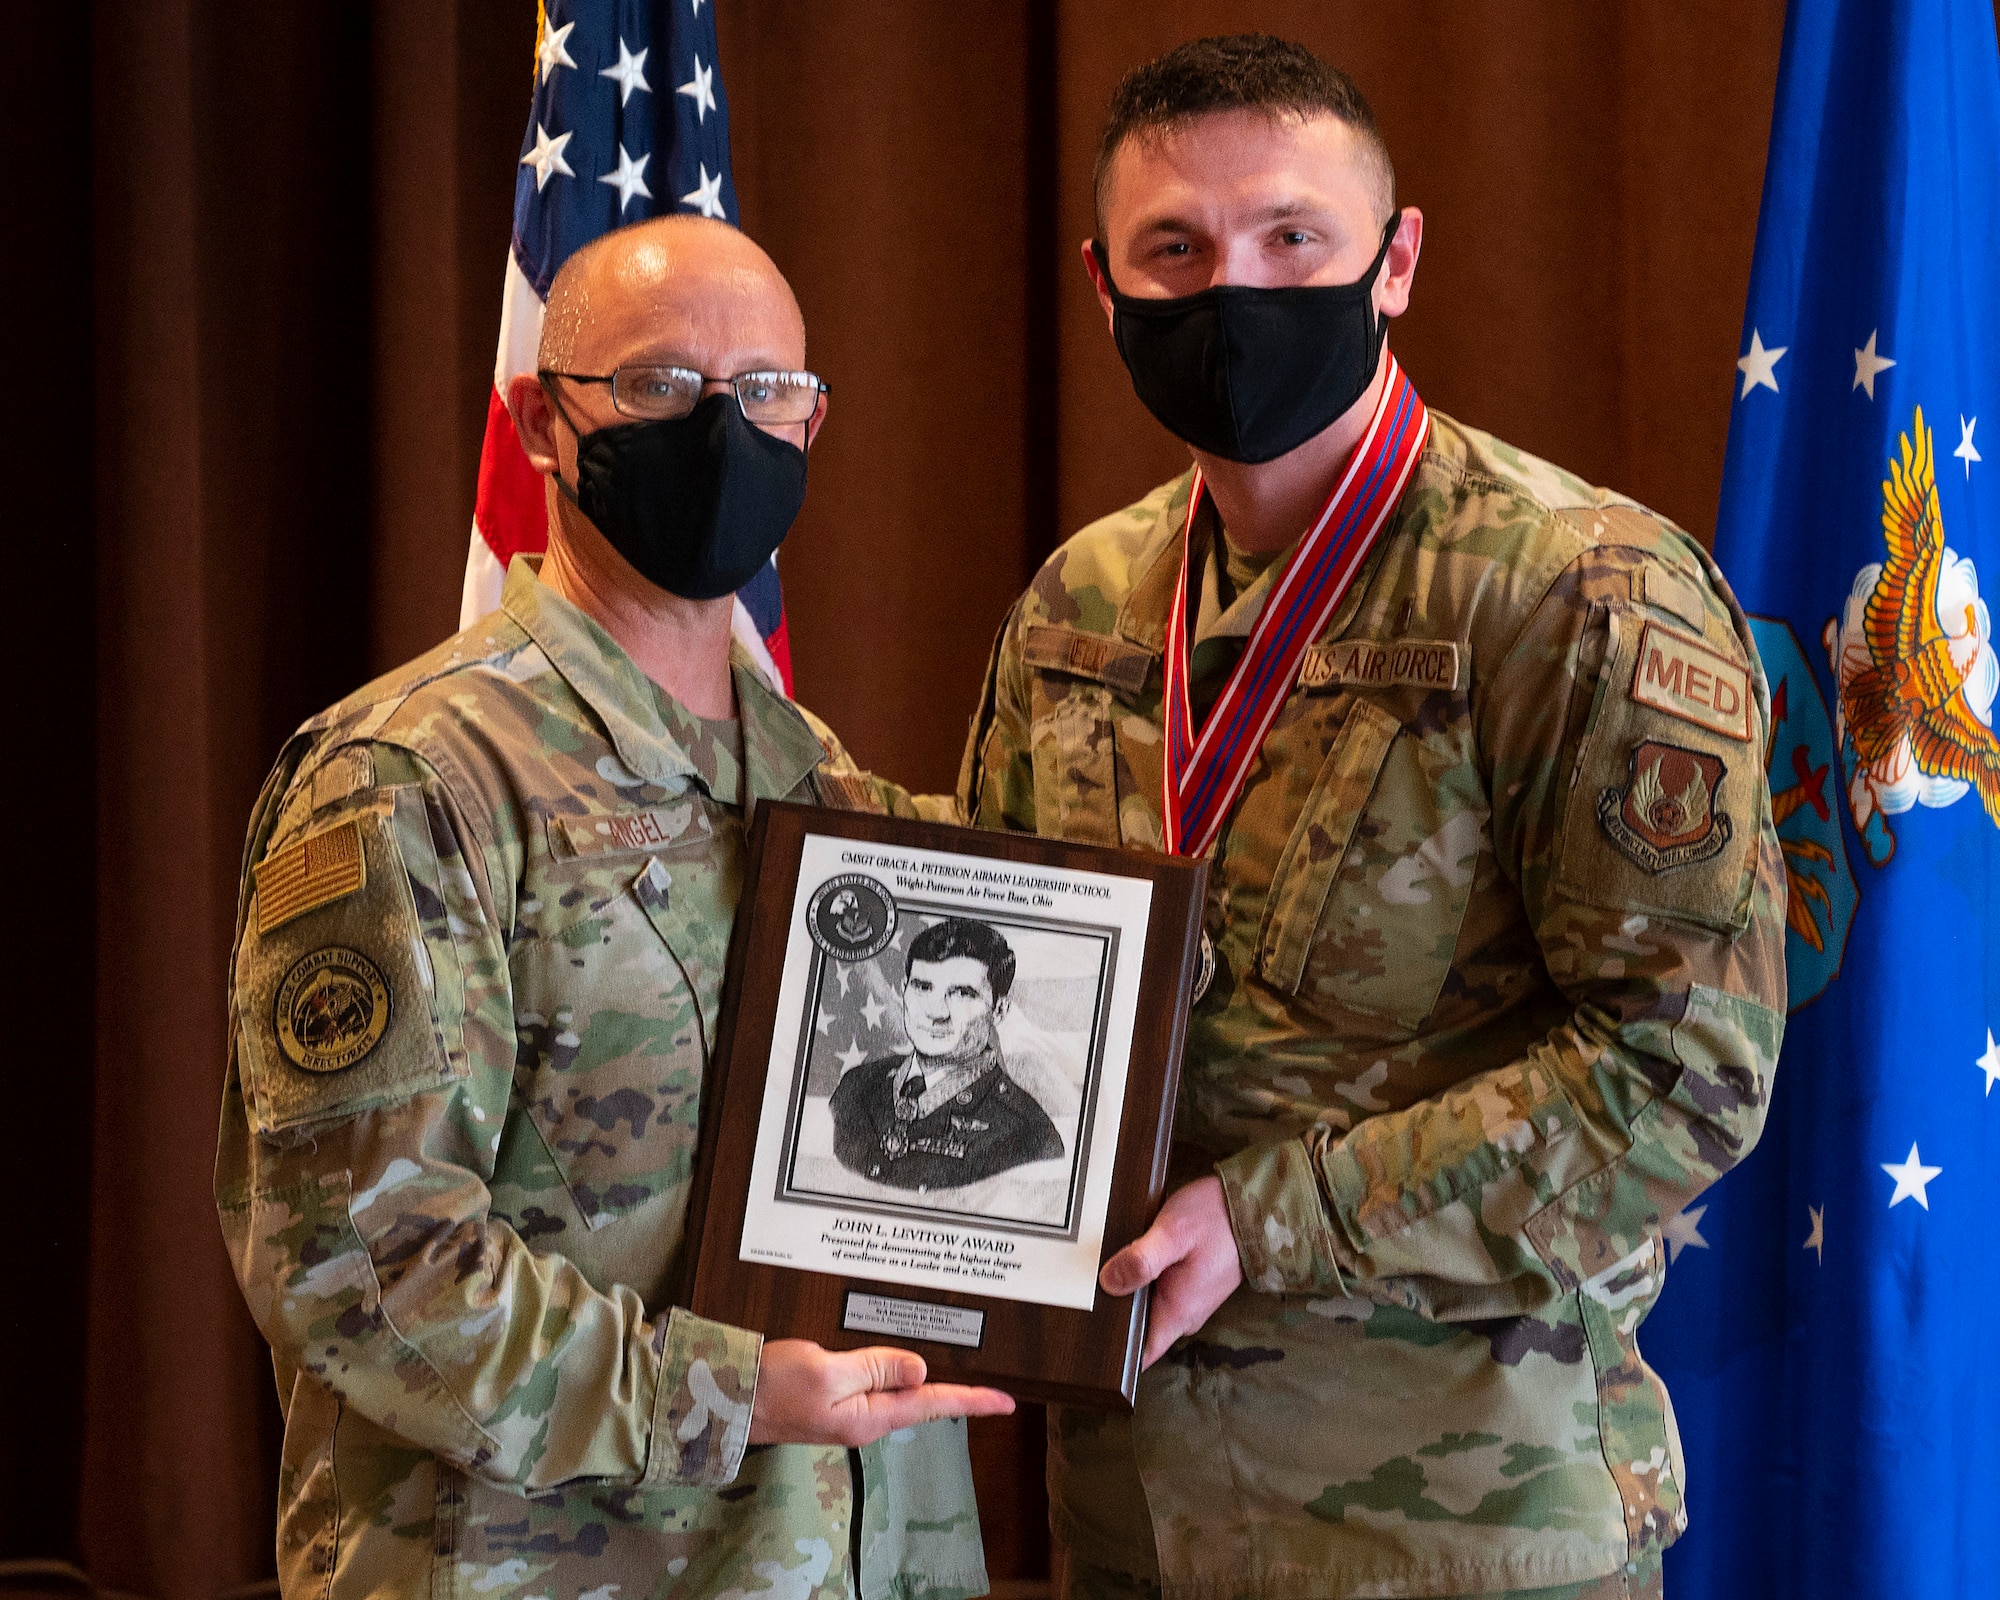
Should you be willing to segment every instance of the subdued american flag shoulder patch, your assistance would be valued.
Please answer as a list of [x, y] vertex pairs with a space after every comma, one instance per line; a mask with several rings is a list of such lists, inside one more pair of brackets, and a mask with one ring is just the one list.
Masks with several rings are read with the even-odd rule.
[[298, 916], [339, 899], [365, 886], [366, 866], [358, 820], [351, 819], [335, 827], [300, 840], [268, 856], [254, 868], [258, 905], [258, 929], [260, 937]]

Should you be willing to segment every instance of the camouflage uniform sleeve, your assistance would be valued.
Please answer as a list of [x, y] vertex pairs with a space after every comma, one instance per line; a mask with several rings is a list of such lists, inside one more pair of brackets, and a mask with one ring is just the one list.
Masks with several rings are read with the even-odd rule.
[[826, 758], [812, 780], [823, 802], [837, 807], [947, 823], [961, 822], [954, 795], [914, 795], [893, 781], [861, 768], [828, 725], [801, 705], [799, 710], [826, 750]]
[[600, 1293], [564, 1255], [534, 1252], [492, 1207], [488, 1186], [503, 1137], [537, 1138], [529, 1120], [509, 1117], [516, 1043], [506, 940], [520, 864], [518, 844], [482, 837], [435, 768], [398, 746], [357, 744], [337, 750], [289, 783], [274, 835], [268, 789], [247, 857], [232, 972], [230, 1055], [216, 1177], [218, 1211], [237, 1277], [258, 1325], [282, 1362], [311, 1371], [348, 1405], [388, 1430], [490, 1482], [527, 1493], [586, 1476], [629, 1485], [725, 1485], [735, 1476], [746, 1445], [762, 1339], [674, 1308], [654, 1318], [628, 1287]]
[[970, 729], [960, 769], [957, 799], [960, 818], [972, 826], [1026, 832], [1037, 831], [1031, 733], [1032, 686], [1018, 636], [1022, 623], [1022, 602], [1018, 601], [997, 634], [990, 658], [979, 706]]
[[[1572, 1008], [1567, 1019], [1521, 1053], [1435, 1097], [1365, 1120], [1343, 1135], [1322, 1126], [1296, 1141], [1249, 1150], [1219, 1164], [1249, 1284], [1270, 1291], [1362, 1293], [1441, 1318], [1527, 1310], [1579, 1285], [1611, 1297], [1652, 1283], [1662, 1225], [1750, 1150], [1760, 1133], [1783, 1029], [1785, 877], [1763, 769], [1769, 698], [1745, 620], [1707, 559], [1679, 535], [1660, 534], [1683, 552], [1673, 567], [1645, 548], [1597, 547], [1558, 576], [1474, 701], [1475, 728], [1491, 800], [1490, 833], [1500, 869], [1517, 887], [1549, 974]], [[1669, 694], [1659, 684], [1676, 658], [1704, 673]], [[1633, 602], [1640, 595], [1679, 594], [1682, 614], [1668, 617]]]

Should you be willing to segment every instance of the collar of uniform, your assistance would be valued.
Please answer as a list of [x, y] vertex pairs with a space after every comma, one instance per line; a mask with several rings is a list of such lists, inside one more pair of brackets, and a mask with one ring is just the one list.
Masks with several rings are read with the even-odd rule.
[[967, 1059], [936, 1066], [913, 1049], [892, 1077], [892, 1104], [902, 1099], [904, 1086], [915, 1077], [923, 1077], [925, 1089], [916, 1101], [914, 1120], [922, 1120], [932, 1115], [946, 1103], [975, 1086], [990, 1072], [1003, 1065], [998, 1047], [989, 1045]]
[[742, 731], [749, 792], [752, 801], [784, 798], [826, 759], [826, 752], [815, 733], [792, 702], [771, 687], [743, 648], [732, 638], [731, 660]]
[[1182, 544], [1181, 539], [1193, 477], [1192, 467], [1173, 487], [1159, 512], [1155, 527], [1135, 566], [1142, 567], [1142, 574], [1129, 592], [1118, 614], [1117, 629], [1121, 636], [1157, 655], [1164, 652], [1167, 625], [1178, 584]]
[[1191, 640], [1195, 647], [1212, 639], [1247, 639], [1291, 555], [1290, 548], [1268, 563], [1247, 586], [1237, 592], [1227, 607], [1221, 606], [1217, 571], [1227, 558], [1223, 548], [1222, 531], [1211, 501], [1205, 501], [1197, 519], [1205, 527], [1206, 541], [1202, 566], [1202, 588], [1196, 617], [1208, 620], [1197, 623]]
[[539, 645], [558, 671], [601, 720], [621, 763], [633, 774], [656, 786], [681, 787], [692, 777], [708, 788], [710, 780], [662, 719], [656, 686], [597, 623], [539, 581], [540, 557], [518, 555], [512, 560], [503, 592], [502, 609]]
[[[1154, 533], [1148, 542], [1150, 557], [1142, 553], [1143, 574], [1130, 590], [1117, 618], [1120, 635], [1156, 653], [1164, 653], [1166, 627], [1178, 586], [1187, 503], [1193, 477], [1192, 468], [1174, 486], [1160, 510]], [[1406, 529], [1415, 513], [1415, 490], [1427, 469], [1451, 471], [1448, 453], [1463, 448], [1449, 419], [1434, 411], [1424, 453], [1399, 504], [1323, 636], [1337, 639], [1354, 619], [1384, 549]], [[1203, 639], [1248, 636], [1283, 566], [1275, 563], [1246, 588]]]

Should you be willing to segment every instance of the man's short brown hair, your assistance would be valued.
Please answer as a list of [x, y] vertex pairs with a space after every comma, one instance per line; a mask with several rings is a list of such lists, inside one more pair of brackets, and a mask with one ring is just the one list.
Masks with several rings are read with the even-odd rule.
[[1130, 138], [1178, 131], [1205, 114], [1238, 109], [1256, 109], [1273, 116], [1312, 117], [1331, 114], [1356, 132], [1381, 181], [1384, 222], [1395, 209], [1394, 175], [1387, 148], [1368, 103], [1353, 80], [1300, 45], [1267, 34], [1247, 33], [1203, 38], [1182, 45], [1127, 74], [1112, 95], [1095, 165], [1094, 190], [1098, 234], [1103, 234], [1103, 200], [1109, 165], [1118, 148]]

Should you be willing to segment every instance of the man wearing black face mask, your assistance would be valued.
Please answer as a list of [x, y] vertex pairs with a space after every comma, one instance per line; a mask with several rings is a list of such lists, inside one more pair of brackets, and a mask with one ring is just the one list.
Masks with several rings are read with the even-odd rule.
[[1641, 1359], [1636, 1331], [1663, 1284], [1662, 1229], [1757, 1138], [1783, 1027], [1786, 880], [1763, 773], [1770, 707], [1746, 622], [1705, 552], [1663, 518], [1426, 408], [1386, 345], [1387, 322], [1408, 307], [1423, 218], [1397, 205], [1386, 147], [1355, 85], [1295, 44], [1243, 36], [1194, 42], [1133, 73], [1115, 93], [1097, 164], [1098, 228], [1083, 257], [1139, 399], [1192, 450], [1194, 470], [1072, 538], [1039, 574], [1004, 627], [961, 773], [960, 806], [978, 824], [1207, 857], [1209, 980], [1190, 1017], [1169, 1197], [1153, 1228], [1103, 1267], [1107, 1293], [1155, 1286], [1137, 1406], [1129, 1420], [1051, 1408], [1050, 1487], [1073, 1594], [1282, 1600], [1363, 1595], [1476, 1595], [1588, 1600], [1659, 1592], [1662, 1551], [1682, 1527], [1680, 1457], [1663, 1388]]
[[696, 1317], [676, 1305], [701, 1095], [753, 801], [783, 797], [878, 810], [907, 799], [857, 770], [828, 730], [766, 686], [730, 637], [731, 590], [762, 566], [797, 514], [826, 387], [804, 369], [804, 330], [791, 291], [762, 250], [724, 223], [672, 216], [606, 235], [564, 263], [550, 291], [539, 367], [507, 396], [530, 461], [548, 478], [548, 556], [514, 563], [500, 611], [312, 720], [287, 745], [254, 813], [240, 904], [216, 1203], [245, 1296], [273, 1349], [287, 1424], [278, 1549], [286, 1594], [429, 1594], [440, 1571], [478, 1592], [973, 1596], [986, 1588], [961, 1416], [1011, 1410], [1004, 1394], [925, 1382], [921, 1359], [886, 1347], [837, 1353]]

